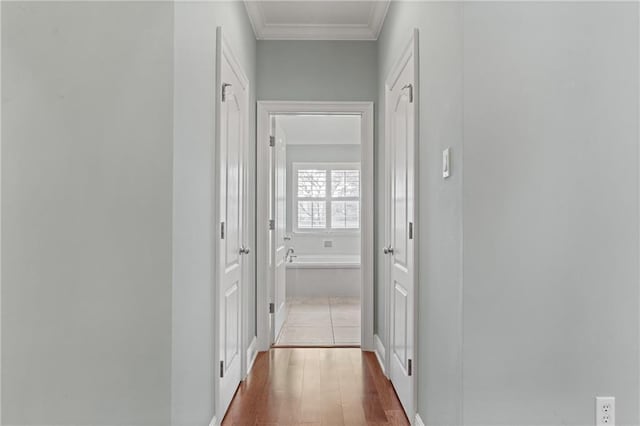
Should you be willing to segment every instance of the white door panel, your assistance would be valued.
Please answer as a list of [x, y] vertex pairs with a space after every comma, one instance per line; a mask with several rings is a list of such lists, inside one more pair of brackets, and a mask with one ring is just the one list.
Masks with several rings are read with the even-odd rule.
[[231, 331], [225, 334], [224, 339], [225, 357], [227, 370], [234, 362], [240, 352], [239, 343], [240, 345], [239, 334], [235, 332], [240, 327], [238, 313], [240, 312], [239, 301], [239, 282], [235, 282], [226, 292], [224, 295], [225, 313], [225, 324], [226, 322], [225, 330]]
[[274, 118], [274, 133], [275, 143], [272, 160], [273, 168], [273, 200], [273, 217], [275, 224], [275, 228], [273, 232], [274, 274], [274, 287], [273, 291], [274, 315], [274, 340], [278, 336], [287, 316], [286, 293], [286, 257], [287, 245], [285, 240], [286, 232], [286, 135]]
[[389, 167], [390, 184], [388, 236], [389, 273], [388, 278], [390, 317], [390, 344], [389, 377], [409, 418], [414, 415], [414, 382], [413, 373], [414, 343], [414, 241], [412, 237], [414, 217], [414, 175], [415, 105], [413, 101], [414, 75], [414, 60], [412, 55], [404, 59], [389, 87], [386, 109], [388, 126], [387, 133], [387, 163]]
[[246, 203], [245, 184], [244, 180], [246, 159], [248, 118], [247, 109], [247, 87], [226, 55], [222, 55], [221, 76], [224, 88], [220, 108], [220, 144], [219, 148], [220, 174], [219, 178], [220, 226], [219, 234], [220, 278], [216, 284], [220, 286], [219, 293], [219, 312], [220, 405], [221, 415], [225, 412], [242, 378], [242, 299], [241, 295], [245, 288], [244, 264], [245, 260], [244, 243], [245, 235], [244, 222]]

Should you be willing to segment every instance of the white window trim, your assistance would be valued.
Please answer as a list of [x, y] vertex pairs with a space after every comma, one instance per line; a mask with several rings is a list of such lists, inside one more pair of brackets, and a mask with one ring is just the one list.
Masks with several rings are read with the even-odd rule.
[[[361, 169], [360, 163], [354, 162], [292, 162], [292, 196], [290, 197], [292, 201], [292, 230], [294, 234], [360, 234], [362, 223], [361, 217], [362, 213], [361, 205], [362, 187]], [[331, 170], [343, 170], [341, 169], [358, 170], [360, 173], [360, 193], [358, 197], [331, 197]], [[326, 171], [326, 190], [325, 197], [298, 197], [298, 169], [318, 169]], [[331, 216], [331, 202], [334, 201], [358, 201], [360, 205], [360, 216], [358, 222], [358, 228], [344, 228], [332, 229]], [[321, 201], [325, 202], [325, 228], [298, 228], [298, 200], [303, 201]]]

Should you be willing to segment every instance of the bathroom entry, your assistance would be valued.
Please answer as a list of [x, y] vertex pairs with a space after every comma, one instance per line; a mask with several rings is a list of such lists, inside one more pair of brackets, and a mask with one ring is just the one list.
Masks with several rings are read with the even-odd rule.
[[327, 347], [336, 346], [359, 347], [363, 350], [378, 352], [380, 338], [374, 335], [373, 318], [374, 292], [373, 277], [374, 271], [373, 134], [373, 104], [369, 102], [317, 102], [257, 101], [256, 260], [256, 338], [249, 346], [249, 351], [264, 351], [273, 346]]
[[273, 156], [273, 223], [274, 305], [273, 341], [275, 346], [360, 346], [361, 327], [361, 265], [360, 258], [361, 236], [360, 218], [361, 172], [361, 116], [350, 114], [283, 114], [272, 116]]

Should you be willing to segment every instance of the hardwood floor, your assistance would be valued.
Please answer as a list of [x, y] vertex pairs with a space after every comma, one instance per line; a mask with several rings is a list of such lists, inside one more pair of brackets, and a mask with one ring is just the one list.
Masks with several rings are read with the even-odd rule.
[[236, 425], [378, 425], [410, 425], [390, 382], [384, 376], [373, 353], [365, 352], [355, 348], [275, 348], [268, 352], [259, 353], [248, 379], [241, 384], [222, 423], [223, 426]]

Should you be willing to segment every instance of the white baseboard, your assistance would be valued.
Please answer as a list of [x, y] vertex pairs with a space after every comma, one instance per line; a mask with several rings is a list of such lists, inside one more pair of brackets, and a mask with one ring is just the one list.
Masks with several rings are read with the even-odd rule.
[[209, 426], [218, 426], [219, 424], [217, 420], [217, 417], [214, 415], [209, 424]]
[[416, 413], [414, 425], [417, 426], [425, 426], [425, 425], [420, 416], [418, 413]]
[[375, 353], [381, 368], [384, 374], [386, 375], [385, 362], [386, 351], [384, 346], [381, 340], [377, 334], [375, 335], [374, 336], [374, 347], [375, 347], [374, 351]]
[[254, 337], [247, 350], [247, 370], [246, 374], [248, 375], [252, 368], [257, 357], [258, 352], [257, 349], [257, 339], [258, 338]]

